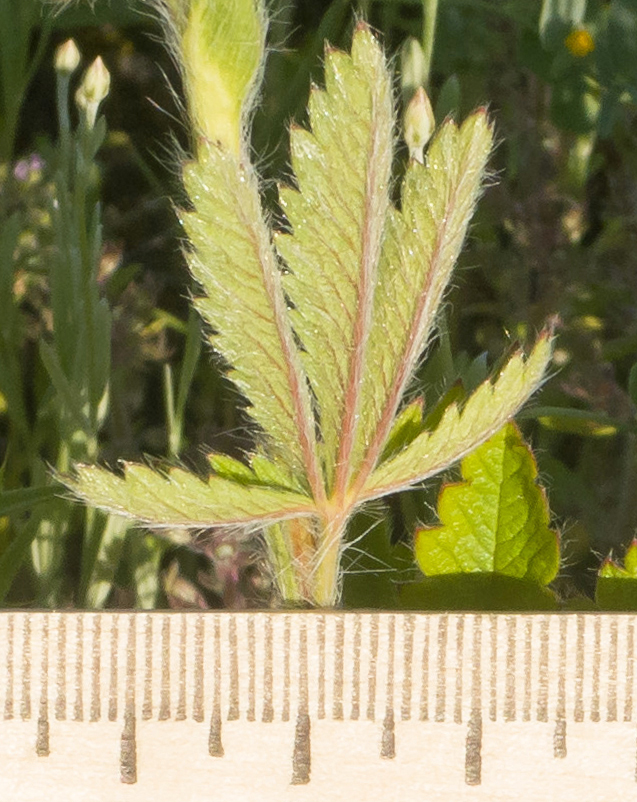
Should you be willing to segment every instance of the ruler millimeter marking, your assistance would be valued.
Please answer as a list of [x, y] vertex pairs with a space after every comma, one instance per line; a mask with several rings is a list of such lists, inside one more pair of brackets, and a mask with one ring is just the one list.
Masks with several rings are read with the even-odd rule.
[[[263, 783], [254, 750], [269, 741], [277, 762], [278, 794], [301, 787], [325, 789], [330, 781], [338, 788], [348, 771], [369, 774], [376, 786], [388, 777], [399, 787], [427, 788], [431, 799], [459, 798], [502, 786], [502, 775], [493, 776], [494, 756], [502, 750], [537, 748], [545, 761], [541, 771], [557, 775], [584, 742], [597, 750], [612, 736], [631, 743], [631, 754], [619, 765], [617, 782], [637, 794], [634, 713], [634, 616], [626, 615], [570, 614], [534, 615], [351, 613], [48, 613], [0, 612], [0, 793], [4, 783], [35, 800], [39, 780], [73, 742], [74, 773], [83, 765], [81, 746], [95, 738], [106, 782], [117, 782], [124, 799], [134, 799], [134, 786], [158, 793], [175, 781], [168, 759], [177, 739], [192, 755], [186, 774], [205, 771], [215, 787], [239, 767], [246, 788]], [[445, 741], [448, 779], [437, 789], [432, 763], [438, 743]], [[359, 734], [358, 767], [354, 771], [346, 749]], [[13, 739], [17, 745], [8, 757], [1, 745]], [[144, 747], [145, 734], [154, 742], [153, 752]], [[62, 788], [59, 799], [72, 798]]]

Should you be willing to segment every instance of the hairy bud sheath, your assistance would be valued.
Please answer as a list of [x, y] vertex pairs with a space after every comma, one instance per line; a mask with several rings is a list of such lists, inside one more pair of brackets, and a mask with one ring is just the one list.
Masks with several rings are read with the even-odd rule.
[[265, 46], [266, 21], [262, 3], [256, 0], [156, 0], [170, 25], [173, 50], [183, 70], [190, 117], [197, 135], [237, 155], [242, 151], [243, 133], [262, 65]]

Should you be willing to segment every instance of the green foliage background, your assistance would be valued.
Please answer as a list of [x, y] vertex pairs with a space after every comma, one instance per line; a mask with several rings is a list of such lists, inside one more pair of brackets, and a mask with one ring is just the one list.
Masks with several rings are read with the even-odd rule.
[[[597, 1], [459, 0], [276, 1], [270, 3], [272, 18], [265, 89], [255, 120], [253, 143], [273, 213], [276, 217], [274, 178], [288, 173], [286, 123], [303, 122], [310, 80], [320, 82], [323, 41], [348, 49], [357, 13], [369, 19], [396, 60], [407, 35], [423, 40], [428, 14], [437, 6], [429, 90], [438, 122], [450, 111], [462, 117], [478, 105], [488, 104], [500, 143], [493, 160], [494, 184], [482, 199], [448, 306], [447, 325], [419, 378], [430, 389], [424, 412], [436, 415], [435, 401], [475, 387], [485, 376], [487, 363], [517, 339], [530, 339], [550, 315], [559, 316], [555, 374], [518, 421], [534, 448], [556, 525], [562, 530], [561, 570], [553, 585], [563, 603], [577, 608], [591, 604], [600, 556], [631, 541], [637, 524], [637, 369], [637, 227], [637, 12], [628, 0]], [[233, 607], [269, 603], [270, 581], [255, 543], [222, 535], [198, 538], [196, 549], [131, 530], [114, 534], [97, 558], [82, 511], [64, 501], [53, 501], [49, 470], [74, 438], [62, 424], [61, 384], [54, 387], [40, 342], [51, 342], [51, 287], [47, 271], [59, 248], [51, 213], [60, 154], [52, 64], [55, 47], [71, 35], [78, 41], [85, 67], [101, 54], [113, 78], [104, 108], [108, 130], [86, 190], [101, 199], [102, 238], [97, 261], [97, 285], [112, 314], [110, 410], [98, 434], [101, 460], [177, 457], [188, 466], [201, 465], [202, 447], [239, 456], [250, 444], [250, 432], [234, 391], [206, 352], [199, 358], [199, 324], [188, 312], [189, 278], [180, 253], [180, 230], [171, 205], [181, 197], [171, 155], [173, 138], [189, 146], [178, 103], [179, 82], [170, 58], [155, 37], [158, 25], [134, 3], [120, 0], [73, 5], [51, 18], [49, 4], [23, 0], [19, 27], [0, 25], [0, 169], [0, 283], [2, 294], [0, 377], [0, 596], [6, 604]], [[347, 565], [344, 604], [398, 605], [397, 582], [411, 578], [413, 561], [405, 553], [417, 524], [434, 525], [437, 481], [381, 508], [375, 518], [357, 521]], [[33, 539], [51, 521], [52, 570], [48, 578], [34, 565]], [[164, 74], [178, 91], [171, 95]]]

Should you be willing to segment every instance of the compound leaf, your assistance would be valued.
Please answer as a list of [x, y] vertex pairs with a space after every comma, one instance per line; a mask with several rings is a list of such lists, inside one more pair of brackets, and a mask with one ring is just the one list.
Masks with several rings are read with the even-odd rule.
[[[286, 598], [330, 605], [337, 600], [340, 562], [348, 524], [366, 501], [405, 489], [448, 467], [494, 435], [540, 385], [551, 355], [551, 332], [544, 332], [528, 357], [516, 352], [494, 382], [486, 381], [460, 406], [456, 388], [424, 418], [418, 401], [396, 414], [431, 332], [481, 187], [493, 135], [484, 110], [477, 111], [460, 126], [446, 120], [430, 146], [425, 166], [414, 162], [407, 167], [399, 210], [390, 200], [395, 118], [391, 77], [380, 45], [364, 22], [356, 26], [350, 54], [326, 48], [324, 90], [312, 89], [309, 105], [310, 130], [293, 128], [290, 139], [295, 187], [281, 188], [280, 199], [290, 228], [275, 235], [262, 208], [258, 173], [251, 163], [248, 124], [265, 41], [264, 0], [156, 0], [167, 22], [175, 55], [181, 60], [196, 140], [193, 157], [183, 165], [184, 187], [191, 203], [180, 214], [189, 241], [185, 257], [204, 294], [193, 303], [211, 329], [210, 342], [228, 364], [229, 375], [250, 404], [248, 411], [260, 429], [253, 453], [245, 463], [216, 453], [208, 456], [215, 475], [205, 480], [178, 467], [161, 473], [143, 465], [124, 464], [121, 476], [96, 467], [80, 466], [66, 486], [90, 504], [156, 526], [187, 528], [233, 526], [255, 531], [263, 528], [278, 582]], [[379, 529], [375, 548], [381, 560], [388, 544]], [[541, 558], [528, 556], [530, 573]]]
[[536, 484], [537, 468], [533, 455], [514, 423], [509, 423], [479, 448], [462, 460], [462, 482], [444, 486], [437, 501], [441, 526], [419, 529], [416, 534], [415, 553], [418, 564], [427, 576], [468, 573], [497, 573], [546, 585], [555, 577], [559, 566], [559, 546], [557, 534], [549, 528], [549, 512], [545, 492]]

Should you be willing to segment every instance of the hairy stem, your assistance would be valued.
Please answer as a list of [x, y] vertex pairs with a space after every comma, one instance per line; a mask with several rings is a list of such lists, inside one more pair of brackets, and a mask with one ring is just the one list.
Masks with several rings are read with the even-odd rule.
[[339, 576], [341, 549], [349, 513], [338, 511], [334, 516], [328, 519], [325, 523], [315, 558], [312, 575], [312, 602], [319, 607], [333, 607], [337, 604], [339, 589]]

